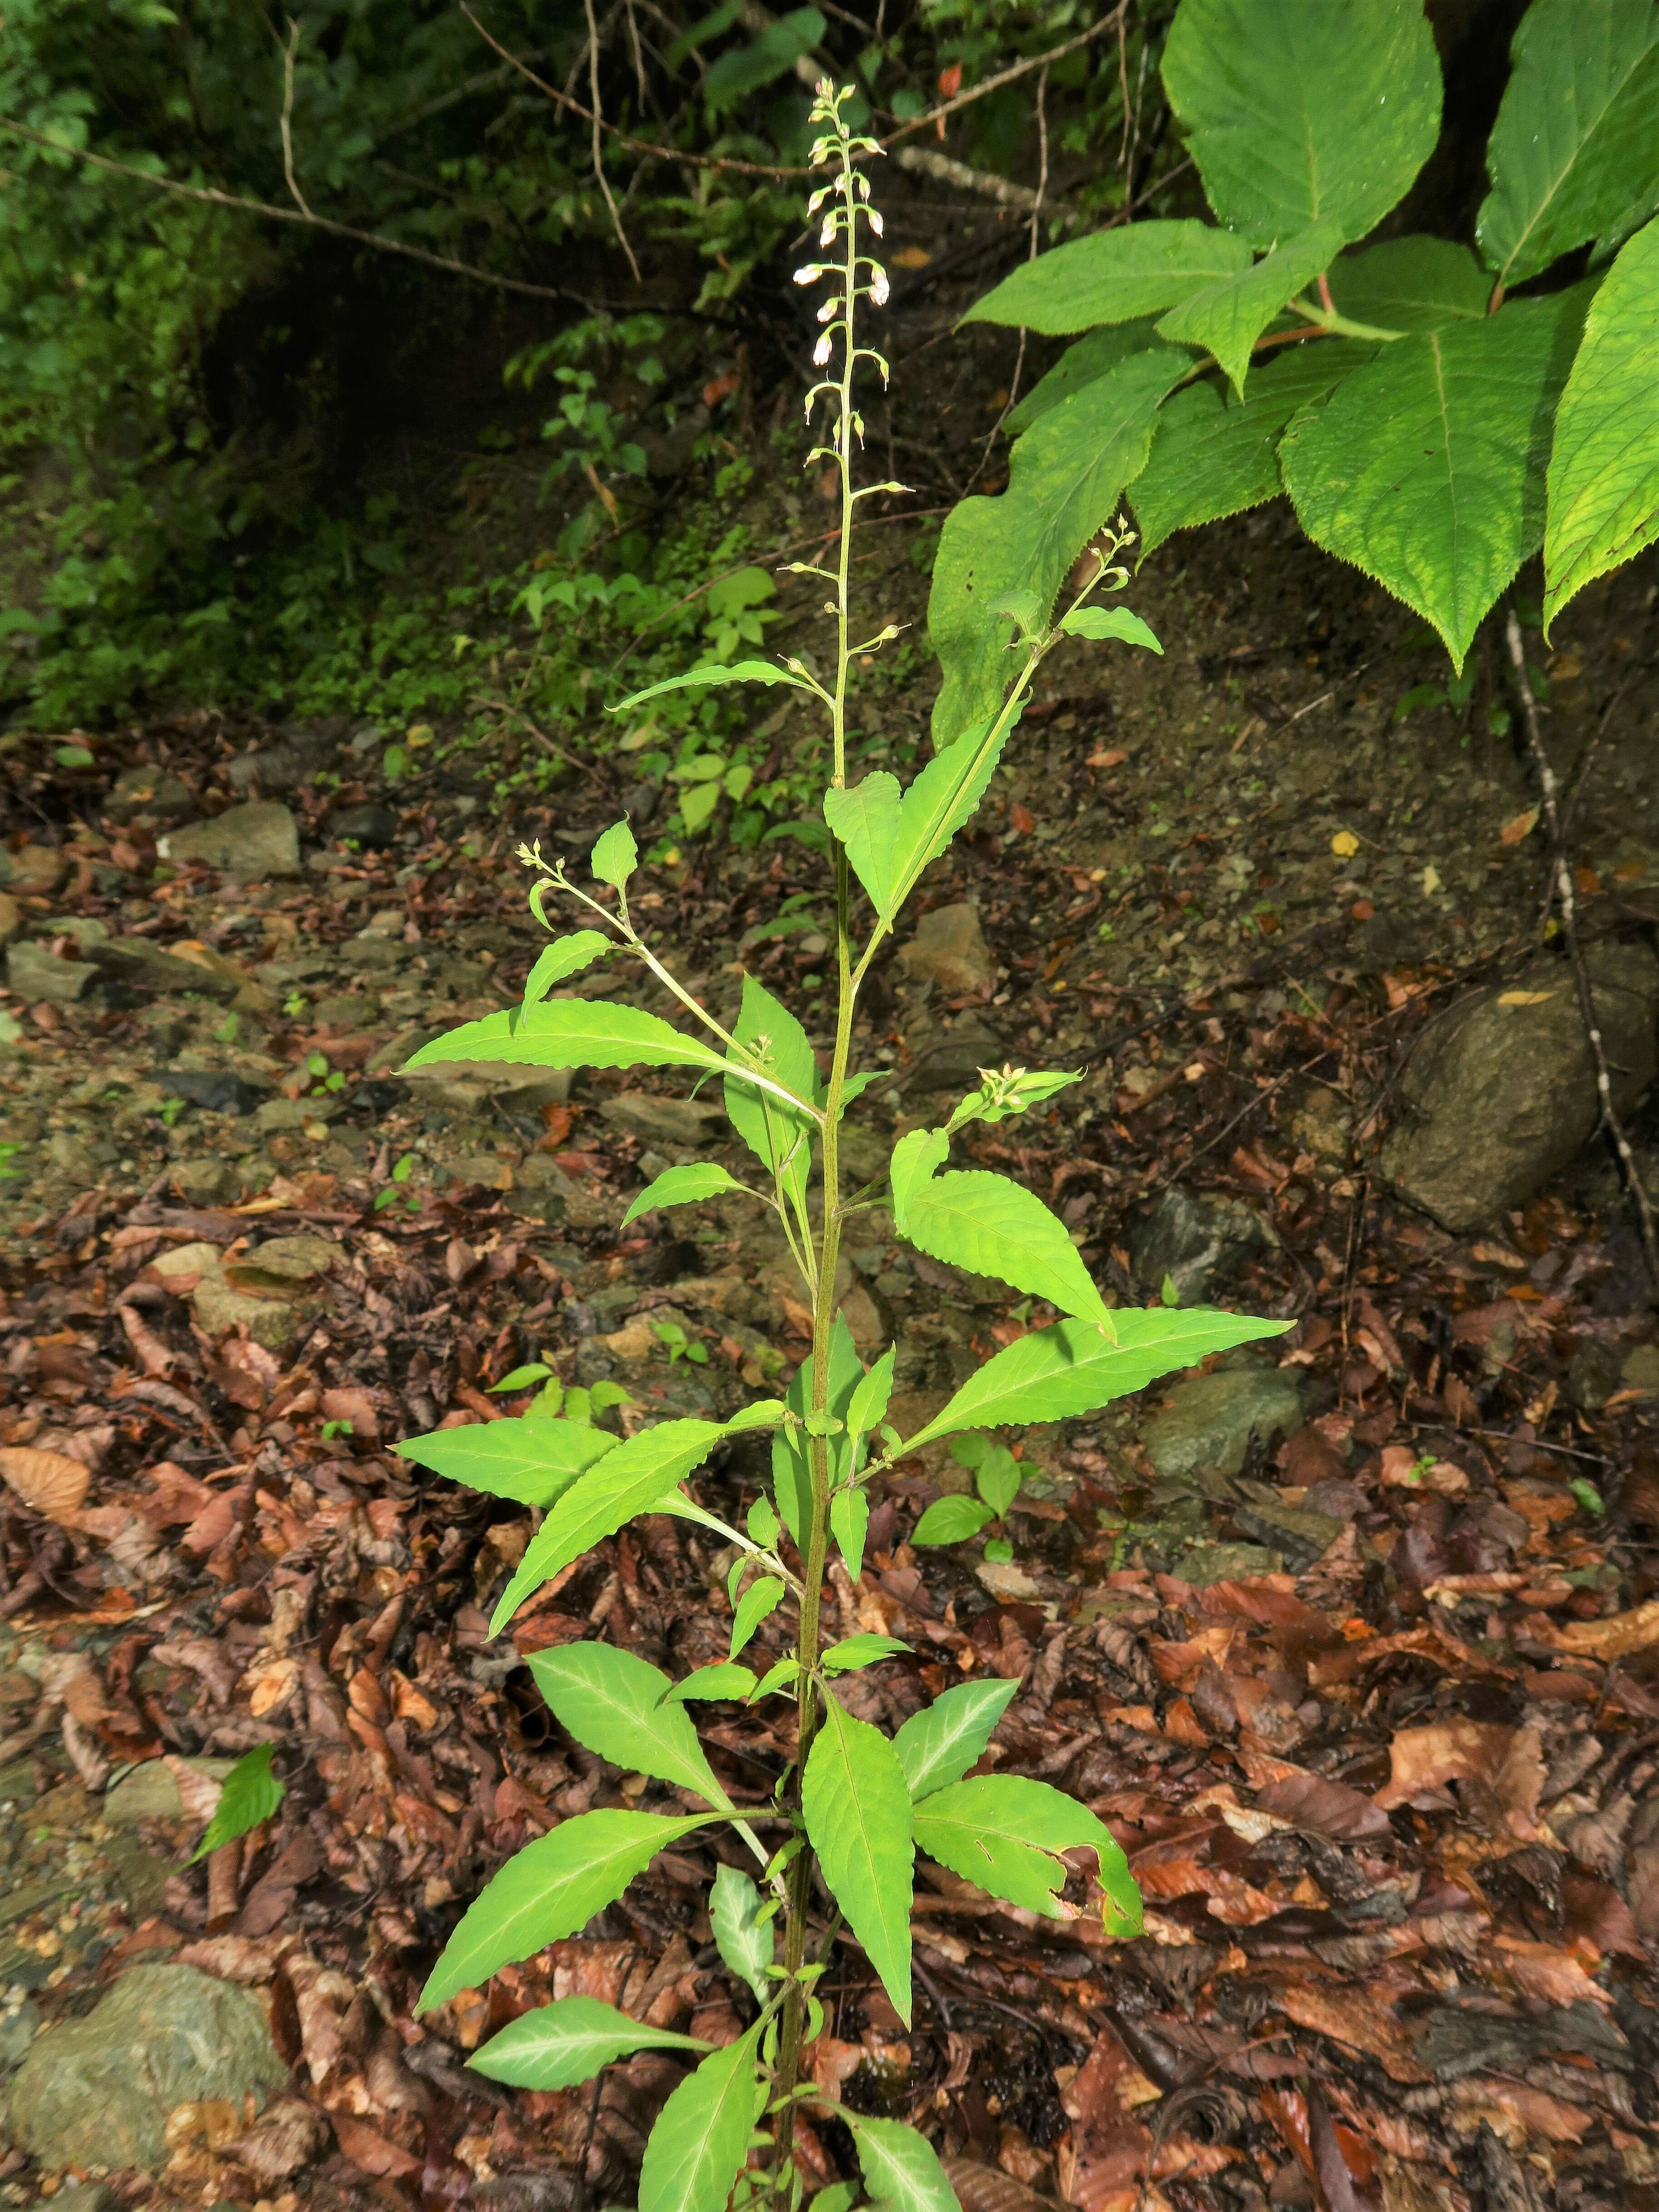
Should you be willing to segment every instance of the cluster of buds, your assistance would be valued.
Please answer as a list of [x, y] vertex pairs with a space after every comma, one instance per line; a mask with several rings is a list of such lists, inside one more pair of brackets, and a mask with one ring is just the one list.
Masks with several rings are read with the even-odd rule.
[[[859, 252], [858, 224], [861, 218], [877, 239], [884, 234], [880, 211], [870, 204], [869, 179], [853, 167], [854, 155], [880, 152], [877, 141], [849, 132], [842, 109], [854, 96], [851, 87], [838, 90], [826, 79], [819, 82], [811, 119], [829, 128], [812, 144], [808, 161], [812, 167], [835, 163], [839, 173], [830, 182], [816, 190], [808, 202], [808, 217], [821, 218], [818, 243], [824, 249], [843, 241], [843, 255], [838, 263], [807, 263], [794, 271], [794, 283], [804, 287], [832, 277], [843, 288], [820, 306], [817, 319], [825, 326], [812, 352], [816, 368], [829, 366], [836, 332], [844, 333], [847, 344], [845, 374], [848, 383], [860, 355], [879, 366], [884, 384], [890, 373], [884, 358], [870, 349], [855, 348], [853, 340], [853, 313], [857, 300], [866, 297], [877, 307], [885, 305], [890, 292], [886, 270], [872, 256]], [[807, 397], [809, 415], [820, 385]]]

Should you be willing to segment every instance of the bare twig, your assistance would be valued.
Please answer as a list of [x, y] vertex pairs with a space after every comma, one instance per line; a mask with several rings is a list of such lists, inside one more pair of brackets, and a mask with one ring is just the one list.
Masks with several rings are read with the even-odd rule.
[[1512, 604], [1505, 610], [1504, 635], [1514, 686], [1530, 752], [1539, 776], [1542, 801], [1552, 841], [1552, 866], [1563, 935], [1573, 972], [1583, 1022], [1594, 1065], [1601, 1119], [1617, 1152], [1635, 1204], [1644, 1251], [1652, 1285], [1659, 1291], [1659, 1223], [1613, 1097], [1609, 1064], [1578, 934], [1574, 877], [1567, 857], [1557, 779], [1541, 735], [1538, 711], [1526, 665], [1524, 644], [1518, 618]]
[[295, 92], [295, 61], [301, 33], [301, 24], [292, 18], [289, 23], [289, 39], [283, 51], [284, 91], [280, 125], [285, 178], [297, 207], [307, 221], [315, 220], [297, 184], [294, 166], [291, 125]]
[[630, 244], [625, 234], [604, 167], [599, 68], [599, 40], [592, 0], [584, 0], [589, 33], [588, 49], [590, 97], [592, 100], [592, 158], [597, 179], [619, 243], [627, 259], [636, 285], [641, 282], [641, 271]]
[[931, 149], [908, 146], [898, 149], [894, 157], [896, 165], [904, 170], [1024, 211], [1036, 211], [1039, 195], [1015, 180], [980, 170]]

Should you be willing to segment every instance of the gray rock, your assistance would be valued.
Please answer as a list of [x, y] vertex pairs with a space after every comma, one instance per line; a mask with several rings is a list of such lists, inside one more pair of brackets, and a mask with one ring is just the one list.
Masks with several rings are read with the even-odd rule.
[[289, 807], [275, 801], [258, 801], [234, 806], [215, 817], [189, 824], [157, 841], [160, 857], [177, 864], [196, 861], [242, 876], [263, 878], [295, 874], [300, 866], [298, 824]]
[[345, 1258], [342, 1247], [321, 1235], [303, 1233], [265, 1241], [228, 1271], [228, 1279], [234, 1285], [244, 1279], [244, 1272], [289, 1282], [303, 1282], [326, 1273]]
[[236, 791], [246, 793], [257, 786], [264, 793], [289, 792], [300, 788], [315, 765], [299, 747], [285, 744], [237, 756], [225, 767], [226, 778]]
[[625, 1091], [605, 1102], [599, 1109], [602, 1116], [623, 1132], [647, 1142], [692, 1146], [707, 1144], [715, 1132], [723, 1129], [726, 1119], [722, 1105], [699, 1101], [670, 1098], [644, 1092]]
[[236, 1179], [226, 1161], [210, 1158], [175, 1162], [171, 1171], [173, 1185], [185, 1200], [192, 1206], [210, 1206], [234, 1196], [237, 1188]]
[[922, 917], [913, 938], [900, 950], [898, 957], [912, 981], [932, 981], [949, 994], [961, 995], [985, 989], [994, 981], [995, 966], [981, 931], [978, 908], [970, 902], [957, 902], [934, 909]]
[[[1455, 1232], [1471, 1231], [1526, 1201], [1567, 1164], [1593, 1133], [1600, 1118], [1593, 1066], [1571, 971], [1563, 961], [1536, 962], [1515, 984], [1472, 992], [1434, 1019], [1424, 1031], [1401, 1078], [1397, 1122], [1381, 1153], [1382, 1169], [1401, 1194]], [[1599, 946], [1586, 957], [1597, 1017], [1613, 1076], [1615, 1105], [1627, 1113], [1656, 1073], [1655, 1018], [1659, 1016], [1659, 962], [1645, 945]]]
[[32, 2002], [26, 2000], [15, 2009], [0, 2012], [0, 2074], [9, 2072], [22, 2061], [42, 2025], [42, 2014]]
[[1166, 1278], [1173, 1282], [1181, 1307], [1202, 1304], [1217, 1284], [1231, 1275], [1253, 1251], [1267, 1248], [1275, 1240], [1256, 1214], [1241, 1200], [1198, 1196], [1177, 1187], [1165, 1191], [1131, 1237], [1131, 1251], [1136, 1277], [1151, 1292], [1159, 1292]]
[[1320, 1559], [1348, 1525], [1346, 1520], [1310, 1508], [1255, 1502], [1235, 1507], [1231, 1520], [1246, 1535], [1281, 1553], [1291, 1571], [1300, 1571]]
[[143, 817], [161, 821], [179, 821], [192, 810], [197, 801], [189, 786], [182, 779], [163, 769], [145, 765], [126, 770], [118, 778], [105, 804], [104, 813], [114, 822], [125, 823]]
[[395, 842], [400, 827], [399, 817], [388, 807], [372, 802], [344, 808], [331, 815], [328, 825], [330, 836], [337, 839], [350, 840], [361, 847], [374, 850], [386, 849]]
[[958, 1018], [949, 1030], [930, 1040], [917, 1041], [912, 1063], [904, 1078], [904, 1089], [910, 1093], [949, 1090], [961, 1092], [978, 1088], [981, 1069], [1000, 1066], [1006, 1054], [1002, 1038], [982, 1018], [971, 1012]]
[[99, 1163], [90, 1146], [82, 1139], [67, 1131], [60, 1130], [53, 1133], [47, 1145], [47, 1157], [52, 1165], [72, 1179], [77, 1188], [88, 1188], [99, 1181]]
[[60, 2023], [37, 2039], [11, 2082], [6, 2109], [8, 2131], [14, 2143], [51, 2171], [75, 2166], [155, 2171], [166, 2158], [164, 2130], [167, 2114], [179, 2104], [218, 2097], [236, 2103], [251, 2095], [257, 2111], [285, 2082], [287, 2071], [272, 2047], [263, 2008], [252, 1992], [180, 1965], [135, 1966], [86, 2017]]
[[253, 1113], [270, 1097], [270, 1092], [226, 1070], [168, 1069], [158, 1071], [155, 1079], [164, 1091], [183, 1097], [202, 1110], [223, 1114], [233, 1118], [241, 1118]]
[[[102, 1819], [117, 1829], [132, 1828], [149, 1820], [179, 1820], [186, 1815], [178, 1780], [166, 1759], [158, 1758], [143, 1761], [131, 1768], [106, 1791], [100, 1808]], [[228, 1759], [191, 1759], [184, 1762], [191, 1771], [215, 1781], [222, 1781], [235, 1762]]]
[[142, 938], [123, 938], [106, 940], [85, 948], [94, 964], [106, 979], [142, 995], [198, 995], [226, 1003], [236, 997], [241, 986], [236, 980], [197, 963], [185, 960]]
[[1253, 1434], [1267, 1445], [1275, 1435], [1290, 1435], [1301, 1426], [1304, 1419], [1298, 1388], [1285, 1372], [1250, 1362], [1182, 1382], [1171, 1391], [1168, 1408], [1145, 1422], [1140, 1437], [1158, 1475], [1173, 1478], [1206, 1472], [1233, 1476], [1243, 1467]]
[[1171, 1572], [1197, 1588], [1206, 1588], [1219, 1582], [1246, 1578], [1283, 1571], [1284, 1562], [1279, 1552], [1259, 1546], [1240, 1543], [1216, 1543], [1194, 1546], [1178, 1559]]
[[55, 957], [47, 945], [27, 939], [11, 944], [5, 953], [8, 988], [27, 1003], [44, 1001], [58, 1006], [78, 1003], [90, 986], [99, 981], [100, 970], [91, 963]]

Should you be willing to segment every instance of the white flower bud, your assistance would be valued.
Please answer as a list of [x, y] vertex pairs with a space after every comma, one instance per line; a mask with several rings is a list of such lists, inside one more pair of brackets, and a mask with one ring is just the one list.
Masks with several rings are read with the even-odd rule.
[[832, 188], [828, 185], [816, 190], [809, 199], [807, 210], [809, 216], [815, 216], [830, 193]]
[[822, 247], [828, 247], [832, 244], [836, 234], [836, 216], [833, 211], [824, 218], [820, 235], [820, 244]]
[[815, 365], [822, 367], [827, 364], [830, 358], [832, 334], [826, 331], [819, 339], [813, 351], [812, 359]]
[[841, 298], [837, 296], [824, 302], [817, 312], [817, 319], [822, 323], [829, 322], [837, 316], [843, 306]]
[[799, 286], [806, 286], [818, 280], [823, 272], [820, 264], [805, 264], [793, 271], [793, 282]]
[[884, 228], [883, 219], [878, 210], [872, 207], [867, 210], [867, 216], [872, 230], [878, 237], [883, 235]]
[[872, 281], [869, 289], [869, 295], [872, 302], [878, 307], [885, 304], [890, 295], [889, 282], [885, 270], [877, 264], [873, 270]]

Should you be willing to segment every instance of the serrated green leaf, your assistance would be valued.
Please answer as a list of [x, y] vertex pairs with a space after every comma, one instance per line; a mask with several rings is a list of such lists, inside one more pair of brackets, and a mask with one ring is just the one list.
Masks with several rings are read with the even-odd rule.
[[553, 1068], [683, 1065], [724, 1071], [726, 1064], [720, 1055], [647, 1011], [623, 1005], [560, 1000], [541, 1001], [527, 1011], [507, 1009], [463, 1024], [422, 1047], [404, 1064], [406, 1070], [459, 1061]]
[[1582, 341], [1558, 409], [1547, 481], [1548, 507], [1545, 541], [1544, 632], [1569, 600], [1594, 579], [1626, 562], [1659, 537], [1659, 375], [1656, 375], [1655, 343], [1659, 315], [1659, 222], [1653, 222], [1626, 243], [1591, 304]]
[[710, 1162], [675, 1165], [657, 1176], [635, 1198], [622, 1221], [623, 1228], [647, 1211], [702, 1201], [729, 1193], [758, 1196], [722, 1167]]
[[769, 1498], [763, 1493], [751, 1503], [748, 1510], [745, 1524], [749, 1534], [753, 1541], [765, 1547], [773, 1547], [781, 1531], [781, 1522]]
[[936, 1547], [967, 1540], [998, 1516], [981, 1500], [965, 1494], [949, 1494], [933, 1502], [920, 1516], [910, 1540], [915, 1546]]
[[556, 939], [540, 952], [526, 979], [522, 1002], [526, 1008], [541, 1001], [553, 987], [587, 968], [612, 949], [613, 940], [596, 930], [582, 930]]
[[750, 682], [769, 685], [783, 684], [799, 688], [810, 688], [803, 678], [775, 663], [750, 659], [727, 665], [712, 665], [696, 668], [646, 688], [617, 702], [609, 711], [617, 713], [627, 711], [650, 699], [672, 691]]
[[921, 2132], [902, 2122], [864, 2117], [844, 2106], [844, 2116], [852, 2129], [866, 2188], [874, 2206], [881, 2212], [961, 2212], [958, 2199], [936, 2154]]
[[1346, 318], [1376, 327], [1408, 333], [1425, 331], [1486, 315], [1492, 283], [1468, 246], [1423, 234], [1396, 239], [1340, 256], [1329, 268], [1328, 280], [1334, 306]]
[[1200, 1308], [1175, 1310], [1158, 1309], [1116, 1310], [1117, 1342], [1109, 1342], [1088, 1322], [1070, 1319], [1028, 1334], [997, 1354], [958, 1389], [939, 1415], [903, 1444], [903, 1454], [964, 1429], [1050, 1422], [1089, 1412], [1140, 1389], [1159, 1376], [1197, 1364], [1210, 1353], [1283, 1334], [1291, 1323]]
[[463, 1916], [422, 1992], [416, 2009], [427, 2011], [466, 1988], [481, 1988], [494, 1972], [580, 1930], [594, 1914], [618, 1897], [659, 1852], [718, 1817], [713, 1814], [669, 1817], [629, 1810], [604, 1808], [571, 1818], [521, 1850], [501, 1868]]
[[614, 1447], [605, 1460], [562, 1492], [530, 1544], [494, 1612], [489, 1633], [497, 1635], [519, 1607], [541, 1583], [639, 1514], [652, 1509], [704, 1459], [726, 1431], [722, 1425], [697, 1420], [672, 1420], [641, 1431]]
[[621, 891], [636, 869], [638, 859], [637, 845], [626, 819], [607, 829], [594, 843], [590, 857], [590, 868], [595, 878]]
[[903, 1235], [913, 1194], [925, 1188], [949, 1154], [948, 1132], [939, 1128], [925, 1128], [909, 1131], [895, 1145], [890, 1161], [890, 1189], [896, 1226]]
[[1659, 185], [1659, 15], [1642, 0], [1534, 0], [1516, 32], [1511, 48], [1512, 67], [1486, 150], [1492, 187], [1476, 217], [1476, 241], [1491, 270], [1510, 289], [1547, 269], [1562, 254], [1613, 228], [1627, 209], [1647, 199]]
[[1437, 144], [1443, 89], [1435, 46], [1419, 0], [1182, 0], [1168, 37], [1162, 65], [1164, 84], [1215, 214], [1222, 223], [1262, 248], [1329, 219], [1351, 240], [1363, 237], [1401, 200]]
[[848, 865], [879, 914], [888, 911], [891, 902], [892, 865], [900, 825], [900, 788], [896, 777], [879, 769], [866, 775], [859, 784], [848, 789], [831, 787], [824, 795], [823, 811], [828, 827], [846, 849]]
[[861, 1631], [836, 1642], [822, 1652], [819, 1663], [824, 1674], [833, 1675], [860, 1670], [883, 1659], [908, 1651], [913, 1648], [897, 1638]]
[[672, 2092], [658, 2118], [647, 2142], [638, 2188], [638, 2212], [723, 2212], [747, 2156], [750, 2136], [764, 2090], [754, 2063], [760, 2029], [758, 2024], [736, 2042], [714, 2052]]
[[[1095, 641], [1114, 640], [1140, 646], [1162, 658], [1164, 648], [1149, 625], [1141, 618], [1125, 608], [1089, 605], [1067, 612], [1058, 626], [1062, 632]], [[1076, 1076], [1065, 1076], [1060, 1081], [1077, 1080]]]
[[1249, 268], [1251, 257], [1248, 244], [1228, 231], [1195, 220], [1152, 220], [1111, 228], [1069, 242], [1024, 263], [969, 310], [962, 320], [1024, 327], [1047, 336], [1066, 335], [1156, 315], [1212, 284]]
[[595, 1642], [581, 1642], [546, 1648], [531, 1654], [526, 1662], [548, 1708], [579, 1742], [616, 1766], [692, 1790], [714, 1805], [726, 1807], [730, 1802], [709, 1765], [689, 1717], [670, 1696], [674, 1686], [665, 1674], [632, 1653]]
[[404, 1440], [392, 1448], [397, 1455], [465, 1487], [539, 1508], [550, 1507], [578, 1478], [619, 1445], [617, 1437], [581, 1423], [538, 1415], [470, 1424]]
[[906, 1719], [892, 1741], [912, 1798], [924, 1798], [960, 1779], [983, 1753], [1000, 1720], [1020, 1687], [1019, 1681], [989, 1679], [960, 1685], [942, 1693], [932, 1705]]
[[734, 1661], [750, 1641], [761, 1622], [775, 1610], [786, 1593], [786, 1584], [775, 1577], [760, 1577], [748, 1586], [735, 1607], [731, 1638], [730, 1657]]
[[732, 1700], [739, 1702], [747, 1699], [755, 1687], [756, 1678], [749, 1668], [728, 1662], [710, 1663], [674, 1684], [665, 1695], [672, 1702]]
[[[726, 1112], [744, 1143], [769, 1170], [780, 1175], [786, 1189], [795, 1194], [797, 1205], [805, 1203], [815, 1126], [807, 1114], [728, 1073], [724, 1087]], [[742, 1047], [763, 1053], [763, 1070], [798, 1098], [815, 1103], [819, 1082], [816, 1056], [800, 1022], [752, 976], [744, 975], [738, 1019], [731, 1032]]]
[[855, 1438], [879, 1427], [886, 1416], [894, 1376], [896, 1347], [891, 1345], [860, 1378], [852, 1395], [845, 1418], [846, 1428]]
[[472, 2056], [467, 2065], [489, 2079], [520, 2088], [550, 2090], [570, 2087], [589, 2081], [608, 2063], [645, 2049], [668, 2048], [705, 2052], [710, 2046], [699, 2039], [637, 2021], [607, 2003], [576, 1995], [539, 2008], [514, 2019]]
[[286, 1785], [272, 1772], [273, 1744], [266, 1743], [254, 1747], [240, 1758], [223, 1778], [219, 1801], [189, 1864], [192, 1865], [225, 1844], [235, 1840], [275, 1814], [286, 1796]]
[[863, 1488], [844, 1487], [834, 1492], [830, 1503], [830, 1529], [850, 1579], [856, 1583], [861, 1571], [864, 1547], [870, 1518], [868, 1495]]
[[775, 1946], [774, 1925], [775, 1905], [763, 1898], [750, 1877], [739, 1869], [723, 1863], [717, 1869], [708, 1906], [714, 1937], [723, 1962], [764, 2003], [770, 1994], [765, 1972], [774, 1962]]
[[1145, 465], [1159, 403], [1190, 365], [1188, 355], [1173, 347], [1133, 355], [1108, 374], [1083, 386], [1041, 417], [1013, 447], [1009, 486], [999, 497], [972, 496], [959, 502], [945, 522], [936, 557], [928, 614], [929, 632], [945, 678], [932, 719], [936, 742], [947, 748], [969, 727], [996, 714], [1011, 674], [1006, 651], [1014, 626], [990, 611], [1011, 590], [1032, 590], [1047, 614], [1083, 547], [1110, 520], [1121, 494]]
[[807, 1757], [802, 1780], [802, 1809], [807, 1832], [830, 1891], [869, 1959], [900, 2017], [908, 2026], [911, 2016], [911, 1945], [909, 1923], [914, 1853], [909, 1795], [893, 1746], [877, 1729], [856, 1719], [831, 1696]]
[[1102, 1871], [1127, 1881], [1127, 1861], [1108, 1829], [1086, 1807], [1046, 1783], [995, 1774], [957, 1782], [918, 1800], [914, 1814], [917, 1846], [944, 1866], [1004, 1900], [1051, 1918], [1063, 1917], [1056, 1898], [1068, 1871], [1055, 1853], [1082, 1845], [1094, 1849]]
[[1478, 624], [1543, 536], [1546, 459], [1554, 406], [1570, 368], [1586, 302], [1583, 291], [1510, 302], [1499, 314], [1392, 343], [1345, 381], [1326, 402], [1293, 419], [1279, 448], [1281, 470], [1304, 529], [1323, 549], [1358, 565], [1435, 627], [1459, 672]]
[[1373, 357], [1376, 349], [1354, 341], [1321, 339], [1301, 343], [1250, 374], [1243, 399], [1206, 380], [1171, 394], [1161, 411], [1146, 466], [1128, 494], [1139, 531], [1138, 560], [1142, 562], [1175, 532], [1231, 515], [1283, 495], [1277, 452], [1283, 429], [1297, 410], [1326, 397], [1346, 376]]
[[1212, 284], [1164, 314], [1156, 329], [1168, 343], [1194, 345], [1212, 354], [1241, 396], [1255, 344], [1288, 301], [1329, 265], [1350, 235], [1338, 221], [1326, 219], [1314, 223], [1278, 246], [1254, 267]]
[[986, 1170], [957, 1170], [937, 1174], [910, 1187], [898, 1232], [919, 1249], [973, 1273], [998, 1278], [1081, 1319], [1091, 1320], [1109, 1337], [1115, 1334], [1115, 1321], [1061, 1222], [1038, 1197], [1006, 1176]]
[[793, 1685], [798, 1678], [800, 1671], [797, 1659], [791, 1655], [776, 1662], [760, 1680], [745, 1701], [752, 1705], [767, 1695], [776, 1693]]
[[1077, 340], [1009, 413], [1003, 427], [1007, 438], [1016, 438], [1076, 389], [1106, 374], [1132, 354], [1156, 348], [1161, 342], [1156, 337], [1151, 316], [1128, 323], [1093, 330]]

